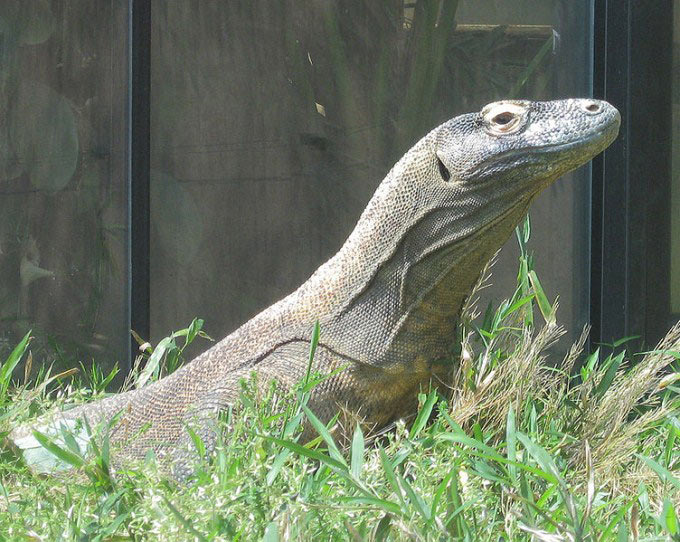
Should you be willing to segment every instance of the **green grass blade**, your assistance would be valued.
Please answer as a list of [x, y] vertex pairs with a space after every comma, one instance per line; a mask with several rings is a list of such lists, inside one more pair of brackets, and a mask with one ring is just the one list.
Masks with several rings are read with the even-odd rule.
[[31, 331], [29, 330], [22, 339], [12, 351], [4, 363], [0, 367], [0, 402], [5, 401], [5, 396], [10, 384], [12, 375], [15, 368], [24, 354], [29, 344]]
[[171, 503], [169, 499], [163, 495], [162, 497], [166, 505], [170, 510], [171, 512], [185, 528], [191, 534], [202, 542], [207, 542], [207, 538], [194, 528], [191, 522], [184, 517], [175, 506]]
[[[527, 257], [525, 256], [520, 259], [520, 264], [518, 274], [518, 295], [524, 296], [529, 295], [529, 284], [530, 286], [529, 271], [530, 271]], [[532, 327], [534, 326], [533, 311], [533, 302], [529, 303], [525, 311], [525, 315], [524, 320], [525, 326]]]
[[438, 399], [437, 393], [435, 391], [431, 391], [427, 397], [414, 422], [409, 432], [410, 438], [416, 438], [421, 431], [425, 426], [430, 417], [432, 410]]
[[341, 502], [351, 505], [357, 505], [361, 507], [366, 506], [374, 506], [390, 514], [393, 514], [398, 516], [402, 514], [402, 510], [398, 504], [391, 501], [368, 496], [358, 496], [356, 497], [342, 497], [338, 499]]
[[[99, 470], [95, 470], [94, 474], [98, 477], [100, 481], [106, 484], [110, 484], [112, 480], [110, 474], [110, 435], [109, 428], [106, 428], [106, 432], [102, 435], [102, 442], [101, 451], [95, 457], [95, 463]], [[95, 438], [89, 441], [95, 443]]]
[[365, 446], [364, 437], [359, 423], [357, 423], [354, 432], [351, 447], [351, 455], [350, 462], [352, 475], [358, 479], [360, 478], [363, 465]]
[[61, 447], [54, 442], [46, 435], [36, 430], [32, 431], [34, 437], [41, 445], [44, 448], [56, 457], [61, 461], [67, 464], [77, 468], [83, 467], [85, 465], [85, 461], [81, 456]]
[[302, 405], [302, 409], [312, 425], [319, 435], [322, 437], [328, 448], [329, 454], [335, 460], [343, 465], [346, 470], [347, 466], [345, 460], [328, 429], [307, 406]]
[[386, 477], [392, 489], [396, 494], [402, 506], [402, 510], [406, 510], [406, 505], [394, 471], [393, 466], [382, 447], [378, 447], [379, 455], [382, 467]]
[[672, 420], [667, 423], [668, 429], [668, 435], [665, 446], [664, 452], [664, 456], [666, 467], [670, 467], [674, 454], [678, 453], [678, 450], [675, 449], [675, 443], [677, 438], [678, 430], [674, 425]]
[[442, 433], [435, 438], [446, 441], [465, 445], [483, 452], [489, 457], [498, 461], [502, 462], [506, 459], [492, 448], [476, 439], [471, 438], [464, 434]]
[[680, 479], [676, 478], [673, 474], [664, 467], [657, 462], [650, 458], [640, 454], [634, 454], [650, 467], [663, 481], [673, 485], [676, 489], [680, 490]]
[[456, 462], [449, 472], [439, 484], [435, 492], [434, 497], [432, 501], [430, 513], [430, 517], [435, 517], [437, 512], [438, 505], [446, 490], [453, 476], [457, 476], [460, 468], [460, 465]]
[[635, 503], [635, 499], [631, 499], [628, 503], [620, 507], [618, 511], [611, 519], [605, 529], [601, 532], [598, 540], [603, 541], [610, 539], [610, 534], [613, 532], [617, 525], [619, 525], [619, 533], [621, 529], [621, 524], [623, 524], [625, 529], [626, 523], [626, 515], [628, 511], [633, 505]]
[[347, 369], [351, 364], [346, 364], [328, 373], [323, 374], [319, 375], [311, 375], [307, 382], [301, 388], [304, 393], [309, 392], [321, 383], [341, 373]]
[[375, 542], [385, 542], [388, 538], [390, 532], [391, 516], [390, 514], [385, 514], [378, 523], [375, 528], [372, 535], [372, 540]]
[[192, 343], [195, 338], [201, 330], [204, 324], [204, 320], [199, 318], [194, 318], [191, 323], [187, 330], [187, 334], [185, 338], [184, 348], [185, 347]]
[[544, 448], [534, 442], [527, 436], [520, 432], [517, 432], [516, 435], [524, 447], [536, 461], [545, 473], [549, 474], [553, 478], [555, 482], [560, 484], [563, 489], [566, 489], [566, 484], [552, 458]]
[[595, 394], [600, 397], [604, 395], [609, 388], [615, 377], [624, 358], [625, 352], [621, 352], [614, 358], [610, 361], [605, 373], [595, 389]]
[[195, 432], [193, 428], [187, 425], [185, 428], [189, 435], [191, 439], [198, 456], [202, 459], [206, 457], [206, 448], [202, 438]]
[[[511, 405], [507, 413], [506, 425], [506, 437], [507, 457], [509, 461], [514, 462], [516, 461], [516, 443], [517, 441], [515, 425], [515, 417], [514, 410]], [[510, 477], [514, 483], [515, 487], [517, 484], [517, 474], [515, 466], [510, 463], [508, 466], [508, 472]]]
[[291, 437], [299, 426], [302, 421], [303, 417], [303, 413], [301, 411], [292, 418], [286, 422], [284, 426], [283, 435], [282, 435], [285, 440]]
[[588, 378], [589, 374], [593, 371], [596, 363], [598, 362], [600, 353], [600, 348], [598, 348], [588, 356], [584, 362], [583, 366], [581, 370], [581, 376], [584, 381]]
[[136, 382], [136, 388], [143, 388], [147, 383], [159, 369], [160, 363], [164, 355], [174, 342], [174, 338], [170, 336], [164, 338], [160, 341], [147, 361]]
[[612, 348], [617, 348], [623, 344], [632, 340], [639, 339], [641, 335], [634, 335], [630, 336], [627, 336], [617, 340], [612, 343]]
[[519, 483], [519, 495], [521, 496], [524, 507], [525, 514], [530, 518], [533, 524], [536, 517], [536, 511], [535, 498], [531, 487], [527, 481], [527, 476], [523, 470], [518, 473]]
[[539, 309], [546, 323], [553, 324], [556, 322], [555, 312], [554, 308], [548, 299], [541, 284], [535, 271], [531, 269], [528, 274]]
[[[629, 538], [628, 529], [625, 519], [618, 522], [619, 528], [617, 534], [617, 539], [616, 537], [617, 542], [628, 542]], [[605, 540], [602, 536], [600, 540]]]
[[519, 298], [506, 308], [503, 311], [505, 316], [508, 316], [526, 304], [532, 301], [535, 298], [532, 296], [525, 296]]
[[264, 438], [281, 446], [288, 449], [297, 454], [317, 461], [330, 467], [337, 471], [345, 473], [347, 472], [347, 466], [342, 462], [336, 460], [319, 451], [308, 448], [295, 442], [274, 437], [266, 436]]
[[663, 516], [663, 524], [668, 532], [674, 537], [678, 534], [678, 522], [676, 514], [674, 508], [672, 504], [668, 498], [664, 499]]
[[478, 476], [489, 481], [496, 482], [502, 485], [507, 485], [510, 481], [510, 480], [498, 475], [496, 471], [490, 464], [485, 461], [479, 460], [475, 460], [472, 465], [471, 472], [475, 473]]
[[270, 522], [267, 526], [265, 530], [264, 535], [261, 542], [278, 542], [279, 539], [278, 528], [277, 524], [274, 522]]
[[291, 452], [291, 449], [284, 449], [279, 452], [273, 462], [269, 472], [266, 477], [267, 485], [271, 486], [273, 484], [280, 472]]
[[308, 385], [312, 366], [318, 344], [320, 335], [320, 325], [318, 319], [314, 325], [314, 326], [310, 343], [310, 348], [304, 383], [305, 388]]
[[72, 432], [63, 427], [61, 432], [61, 436], [68, 450], [77, 455], [82, 457], [82, 451], [77, 441]]
[[445, 522], [446, 527], [451, 524], [448, 528], [450, 534], [454, 537], [462, 537], [468, 533], [470, 529], [466, 521], [465, 516], [462, 512], [474, 501], [463, 502], [458, 486], [458, 472], [450, 478], [449, 491], [449, 497], [450, 501]]
[[398, 482], [404, 490], [411, 505], [422, 518], [427, 522], [430, 520], [430, 509], [421, 497], [415, 491], [409, 482], [403, 476], [396, 475]]

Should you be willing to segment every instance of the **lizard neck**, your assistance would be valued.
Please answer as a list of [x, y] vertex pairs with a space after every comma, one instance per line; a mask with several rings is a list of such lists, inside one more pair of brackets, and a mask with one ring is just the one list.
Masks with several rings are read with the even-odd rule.
[[518, 193], [512, 183], [505, 187], [489, 183], [472, 183], [455, 188], [444, 187], [457, 196], [436, 207], [426, 200], [428, 187], [438, 175], [436, 162], [423, 160], [414, 167], [414, 157], [432, 156], [433, 140], [427, 135], [398, 162], [380, 185], [345, 244], [336, 255], [318, 269], [297, 291], [282, 302], [290, 309], [285, 320], [309, 326], [318, 319], [321, 326], [321, 344], [350, 359], [383, 368], [426, 365], [445, 356], [453, 340], [458, 318], [466, 298], [486, 263], [507, 239], [528, 208], [530, 197]]
[[[375, 254], [375, 239], [385, 239], [387, 234], [372, 234], [373, 246], [348, 242], [333, 260], [329, 261], [334, 277], [352, 277], [357, 266], [362, 266], [362, 280], [351, 284], [333, 283], [323, 287], [337, 288], [333, 306], [322, 320], [322, 343], [351, 359], [388, 369], [392, 367], [400, 368], [407, 362], [414, 372], [427, 372], [427, 367], [448, 354], [463, 305], [486, 263], [510, 236], [515, 225], [526, 212], [530, 201], [521, 201], [500, 216], [494, 216], [494, 208], [479, 207], [476, 213], [461, 213], [457, 220], [444, 222], [449, 234], [437, 233], [441, 241], [434, 247], [427, 243], [427, 232], [440, 226], [440, 213], [436, 211], [413, 217], [401, 235], [392, 238], [393, 243], [388, 254]], [[456, 214], [456, 209], [441, 209], [441, 214], [450, 217]]]

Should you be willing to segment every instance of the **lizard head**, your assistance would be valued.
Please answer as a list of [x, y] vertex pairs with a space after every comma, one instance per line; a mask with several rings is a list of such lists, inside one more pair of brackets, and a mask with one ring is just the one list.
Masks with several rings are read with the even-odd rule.
[[433, 135], [432, 167], [441, 182], [449, 184], [458, 197], [463, 193], [479, 195], [479, 201], [500, 211], [509, 204], [517, 205], [528, 202], [561, 175], [587, 162], [611, 143], [618, 133], [620, 118], [618, 111], [607, 102], [591, 99], [569, 99], [544, 102], [534, 102], [519, 100], [508, 100], [491, 103], [478, 112], [456, 117], [436, 128]]
[[[412, 251], [407, 260], [411, 266], [437, 252], [444, 254], [456, 245], [468, 253], [474, 253], [485, 259], [499, 249], [526, 212], [533, 199], [561, 175], [585, 163], [603, 150], [616, 138], [620, 124], [620, 113], [607, 102], [591, 99], [567, 99], [543, 102], [508, 100], [491, 103], [478, 112], [455, 117], [434, 129], [409, 151], [395, 167], [379, 192], [377, 203], [382, 209], [396, 210], [393, 230], [394, 240]], [[466, 247], [474, 243], [474, 251]]]

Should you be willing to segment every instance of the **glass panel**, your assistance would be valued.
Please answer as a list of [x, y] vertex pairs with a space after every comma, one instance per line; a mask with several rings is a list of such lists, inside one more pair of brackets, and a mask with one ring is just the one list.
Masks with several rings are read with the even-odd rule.
[[126, 296], [126, 217], [125, 130], [127, 1], [93, 2], [86, 0], [37, 0], [29, 2], [0, 2], [0, 202], [0, 360], [27, 330], [33, 329], [32, 353], [37, 360], [52, 360], [70, 367], [78, 360], [115, 361], [125, 357], [128, 342]]
[[673, 83], [672, 92], [673, 96], [672, 145], [672, 170], [671, 195], [671, 312], [680, 314], [680, 68], [680, 0], [675, 0], [673, 7], [674, 18], [673, 39]]
[[[340, 247], [381, 179], [395, 162], [421, 135], [453, 115], [478, 109], [492, 100], [509, 97], [546, 98], [590, 95], [591, 2], [534, 0], [435, 2], [431, 1], [241, 2], [156, 2], [152, 3], [152, 284], [151, 321], [154, 340], [184, 325], [197, 315], [206, 319], [208, 332], [219, 338], [297, 286]], [[532, 209], [534, 241], [539, 271], [550, 294], [561, 298], [561, 319], [575, 336], [589, 316], [589, 173], [585, 167], [546, 192]], [[513, 238], [494, 271], [494, 298], [511, 294], [518, 264]]]

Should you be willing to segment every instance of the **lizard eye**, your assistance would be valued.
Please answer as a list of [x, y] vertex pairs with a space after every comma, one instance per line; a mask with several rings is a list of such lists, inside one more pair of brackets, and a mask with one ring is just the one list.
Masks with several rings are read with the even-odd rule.
[[494, 135], [502, 135], [514, 133], [520, 129], [525, 108], [518, 104], [498, 102], [499, 103], [491, 104], [482, 110], [482, 114], [487, 131]]
[[496, 115], [491, 119], [491, 123], [502, 126], [503, 125], [507, 125], [511, 123], [516, 120], [517, 116], [511, 113], [506, 111]]
[[450, 172], [446, 167], [439, 157], [437, 157], [437, 160], [439, 172], [442, 178], [445, 182], [449, 181], [451, 176]]

